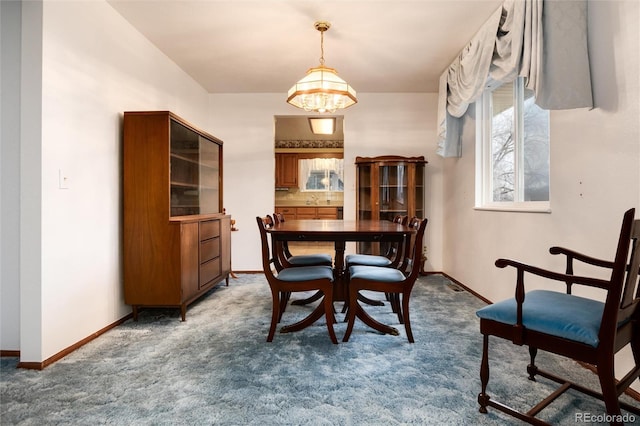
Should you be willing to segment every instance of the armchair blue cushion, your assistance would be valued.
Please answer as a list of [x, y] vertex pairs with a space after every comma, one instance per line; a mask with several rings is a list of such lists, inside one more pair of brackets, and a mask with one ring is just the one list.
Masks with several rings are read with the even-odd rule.
[[[541, 290], [534, 290], [526, 293], [523, 305], [523, 325], [528, 329], [567, 339], [584, 343], [593, 347], [597, 347], [599, 342], [598, 335], [604, 307], [602, 302], [573, 295], [553, 291]], [[479, 318], [492, 320], [507, 324], [516, 324], [516, 299], [508, 299], [485, 307], [475, 312]]]

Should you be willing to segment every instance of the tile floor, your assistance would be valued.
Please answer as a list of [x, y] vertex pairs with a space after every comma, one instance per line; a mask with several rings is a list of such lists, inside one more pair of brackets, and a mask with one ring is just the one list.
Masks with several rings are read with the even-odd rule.
[[293, 255], [311, 254], [318, 253], [327, 253], [333, 256], [335, 255], [334, 243], [330, 242], [329, 243], [323, 242], [291, 242], [288, 244], [290, 250]]

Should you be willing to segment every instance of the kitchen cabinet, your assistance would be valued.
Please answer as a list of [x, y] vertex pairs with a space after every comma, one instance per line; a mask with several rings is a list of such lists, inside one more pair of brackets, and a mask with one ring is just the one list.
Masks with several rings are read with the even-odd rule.
[[277, 153], [275, 156], [275, 186], [278, 188], [298, 188], [298, 155], [294, 153]]
[[301, 206], [299, 207], [276, 207], [276, 213], [282, 213], [286, 219], [292, 220], [295, 219], [301, 220], [320, 219], [338, 219], [338, 208], [334, 206]]
[[186, 314], [186, 307], [213, 287], [223, 281], [227, 282], [231, 270], [230, 243], [230, 216], [226, 215], [222, 207], [222, 141], [197, 129], [179, 117], [167, 111], [153, 112], [124, 112], [123, 176], [124, 206], [123, 234], [124, 290], [125, 303], [132, 306], [135, 320], [141, 307], [179, 307], [184, 322]]

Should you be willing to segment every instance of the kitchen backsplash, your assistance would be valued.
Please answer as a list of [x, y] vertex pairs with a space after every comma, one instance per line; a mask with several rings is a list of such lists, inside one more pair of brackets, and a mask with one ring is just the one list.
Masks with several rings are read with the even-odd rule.
[[297, 188], [275, 190], [275, 206], [293, 206], [316, 205], [328, 205], [343, 206], [343, 192], [315, 192], [302, 192]]

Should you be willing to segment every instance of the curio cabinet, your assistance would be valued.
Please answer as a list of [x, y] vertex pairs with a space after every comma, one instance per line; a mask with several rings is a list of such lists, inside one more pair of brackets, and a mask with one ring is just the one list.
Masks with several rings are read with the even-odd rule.
[[[380, 156], [376, 157], [356, 157], [357, 183], [357, 220], [393, 220], [397, 215], [424, 218], [425, 212], [424, 188], [425, 168], [427, 161], [422, 157]], [[358, 251], [362, 253], [377, 253], [385, 250], [379, 248], [377, 243], [360, 243]]]

